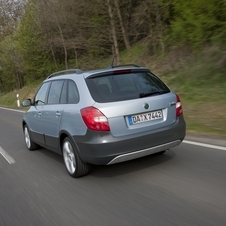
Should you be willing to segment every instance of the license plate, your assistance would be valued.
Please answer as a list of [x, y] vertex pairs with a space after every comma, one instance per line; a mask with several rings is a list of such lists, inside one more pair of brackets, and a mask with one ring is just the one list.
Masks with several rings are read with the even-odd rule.
[[140, 123], [145, 122], [161, 119], [162, 119], [162, 110], [157, 110], [159, 111], [154, 111], [146, 113], [144, 113], [136, 115], [128, 116], [129, 124], [132, 125]]

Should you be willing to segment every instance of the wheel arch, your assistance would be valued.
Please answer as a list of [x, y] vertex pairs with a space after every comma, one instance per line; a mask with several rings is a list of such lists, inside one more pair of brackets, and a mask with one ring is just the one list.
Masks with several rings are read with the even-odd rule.
[[27, 124], [25, 120], [22, 120], [22, 125], [23, 131], [26, 124], [27, 127]]
[[74, 139], [67, 131], [64, 130], [60, 132], [60, 134], [59, 139], [60, 137], [59, 141], [59, 145], [61, 153], [62, 154], [63, 154], [62, 152], [62, 148], [63, 142], [66, 137], [69, 137], [70, 139], [73, 143], [78, 151], [80, 157], [81, 157], [80, 153], [80, 149], [79, 149], [75, 140]]

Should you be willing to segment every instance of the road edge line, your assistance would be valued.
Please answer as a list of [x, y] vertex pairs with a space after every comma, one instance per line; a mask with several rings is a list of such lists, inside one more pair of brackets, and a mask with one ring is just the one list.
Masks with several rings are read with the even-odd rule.
[[0, 107], [0, 109], [11, 111], [18, 112], [25, 113], [25, 111], [21, 110], [14, 109], [2, 107]]
[[182, 143], [194, 145], [199, 146], [210, 148], [215, 149], [222, 150], [226, 151], [226, 147], [220, 146], [209, 144], [197, 142], [192, 141], [184, 140]]

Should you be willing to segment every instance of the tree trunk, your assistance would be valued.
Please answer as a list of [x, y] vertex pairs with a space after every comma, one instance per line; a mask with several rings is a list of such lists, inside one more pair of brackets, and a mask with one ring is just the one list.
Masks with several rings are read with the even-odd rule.
[[65, 68], [68, 69], [68, 58], [67, 49], [66, 47], [64, 38], [62, 30], [60, 25], [59, 24], [57, 17], [55, 13], [49, 4], [44, 0], [42, 1], [45, 3], [52, 13], [53, 16], [56, 23], [56, 25], [59, 31], [63, 47], [64, 51], [65, 64]]
[[113, 1], [115, 2], [115, 6], [117, 10], [118, 18], [119, 16], [120, 25], [122, 32], [123, 37], [126, 48], [128, 50], [131, 48], [129, 40], [128, 40], [126, 32], [123, 24], [123, 20], [122, 18], [120, 9], [118, 4], [118, 0]]
[[57, 25], [58, 29], [59, 29], [60, 35], [64, 50], [65, 62], [65, 68], [68, 69], [68, 62], [67, 51], [64, 38], [62, 30], [60, 26], [61, 25]]
[[157, 33], [156, 31], [157, 35], [156, 33], [157, 37], [157, 41], [160, 46], [162, 52], [164, 55], [165, 50], [165, 46], [163, 40], [163, 33], [162, 24], [161, 17], [162, 17], [161, 13], [159, 9], [160, 6], [156, 3], [155, 2], [155, 6], [156, 10], [155, 9], [156, 15], [156, 27]]
[[111, 5], [110, 4], [110, 0], [107, 0], [108, 10], [110, 21], [111, 26], [111, 30], [113, 42], [114, 49], [115, 55], [114, 55], [116, 64], [117, 66], [120, 62], [120, 58], [118, 44], [116, 29], [115, 24], [114, 18]]
[[50, 48], [52, 55], [55, 66], [57, 68], [58, 65], [57, 64], [56, 58], [54, 52], [53, 47], [52, 49], [52, 44], [50, 44]]
[[77, 69], [78, 65], [78, 57], [77, 54], [78, 56], [77, 51], [75, 45], [74, 47], [74, 54], [76, 67]]
[[3, 94], [4, 90], [5, 92], [3, 82], [1, 76], [0, 78], [0, 94], [2, 92]]

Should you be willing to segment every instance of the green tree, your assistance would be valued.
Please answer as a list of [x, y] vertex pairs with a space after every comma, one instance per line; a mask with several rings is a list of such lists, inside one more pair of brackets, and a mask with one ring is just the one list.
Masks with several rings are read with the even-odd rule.
[[18, 43], [16, 34], [15, 33], [11, 35], [6, 37], [0, 44], [0, 64], [2, 68], [0, 76], [1, 87], [1, 91], [9, 91], [22, 88], [24, 84], [23, 76], [24, 70], [24, 66], [22, 58], [19, 52], [18, 51], [17, 45]]
[[202, 44], [207, 42], [212, 43], [225, 43], [226, 31], [226, 24], [225, 20], [226, 10], [226, 0], [211, 0], [207, 1], [203, 0], [192, 0], [188, 1], [178, 0], [173, 0], [172, 3], [173, 3], [172, 12], [173, 17], [170, 22], [171, 22], [171, 30], [169, 34], [169, 38], [181, 44], [188, 44], [194, 47], [200, 46]]
[[[145, 41], [148, 45], [152, 53], [156, 53], [158, 52], [165, 53], [164, 33], [167, 28], [167, 22], [169, 19], [169, 5], [170, 7], [169, 1], [163, 0], [142, 0], [133, 7], [132, 15], [130, 21], [130, 28], [133, 32], [133, 37], [135, 37], [136, 42], [141, 40]], [[129, 35], [132, 36], [132, 34]]]
[[51, 54], [49, 50], [45, 48], [43, 37], [43, 35], [40, 29], [37, 17], [37, 10], [38, 10], [35, 6], [36, 1], [35, 0], [27, 4], [26, 8], [25, 13], [21, 20], [18, 32], [19, 36], [19, 49], [23, 57], [26, 72], [25, 77], [25, 81], [29, 81], [34, 79], [37, 80], [41, 78], [45, 77], [54, 70], [54, 64], [52, 63]]

